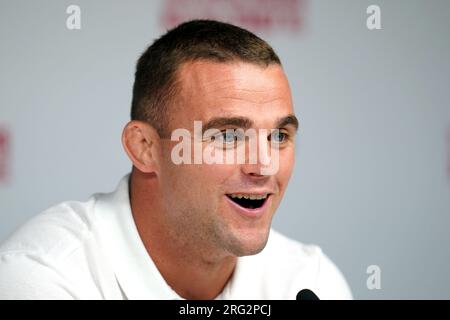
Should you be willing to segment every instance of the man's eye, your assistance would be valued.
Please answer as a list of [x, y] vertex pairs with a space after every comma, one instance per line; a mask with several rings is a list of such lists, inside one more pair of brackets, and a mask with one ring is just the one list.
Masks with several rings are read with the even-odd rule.
[[269, 137], [269, 140], [274, 142], [277, 143], [281, 143], [285, 141], [288, 137], [288, 136], [286, 133], [282, 132], [279, 130], [275, 130], [274, 133], [273, 131]]
[[214, 140], [225, 144], [231, 144], [237, 141], [237, 136], [234, 131], [226, 130], [228, 131], [223, 131], [218, 134], [215, 137], [214, 135]]
[[223, 134], [222, 132], [223, 140], [226, 143], [234, 143], [236, 138], [235, 134], [233, 133], [235, 132], [224, 132]]

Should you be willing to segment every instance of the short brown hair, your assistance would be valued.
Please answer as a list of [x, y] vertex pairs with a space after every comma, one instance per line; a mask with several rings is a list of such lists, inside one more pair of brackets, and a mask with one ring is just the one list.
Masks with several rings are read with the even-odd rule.
[[147, 122], [155, 128], [160, 136], [166, 135], [168, 108], [169, 103], [176, 93], [176, 73], [182, 63], [203, 59], [221, 62], [241, 61], [256, 64], [265, 67], [271, 64], [281, 65], [280, 60], [269, 44], [249, 31], [230, 24], [211, 20], [193, 20], [181, 24], [170, 30], [158, 39], [142, 54], [137, 63], [134, 82], [131, 115], [131, 120], [139, 120]]

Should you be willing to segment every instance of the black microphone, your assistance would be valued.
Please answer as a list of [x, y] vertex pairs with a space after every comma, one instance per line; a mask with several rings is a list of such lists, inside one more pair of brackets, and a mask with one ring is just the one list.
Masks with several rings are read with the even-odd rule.
[[314, 292], [308, 289], [301, 289], [303, 290], [299, 291], [296, 297], [296, 300], [320, 300]]

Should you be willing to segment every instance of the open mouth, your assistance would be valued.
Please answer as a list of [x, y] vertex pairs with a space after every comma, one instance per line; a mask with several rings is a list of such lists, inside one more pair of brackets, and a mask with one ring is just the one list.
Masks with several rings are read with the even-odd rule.
[[256, 209], [262, 207], [267, 200], [270, 195], [270, 194], [255, 195], [247, 194], [227, 194], [227, 197], [234, 202], [240, 206], [247, 209]]

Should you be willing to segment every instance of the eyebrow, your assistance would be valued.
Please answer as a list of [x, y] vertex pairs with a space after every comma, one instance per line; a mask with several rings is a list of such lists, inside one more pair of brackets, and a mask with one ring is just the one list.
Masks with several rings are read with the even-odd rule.
[[290, 125], [294, 126], [296, 132], [297, 130], [298, 132], [299, 123], [297, 117], [294, 115], [292, 114], [285, 117], [281, 118], [276, 126], [278, 128], [286, 127], [286, 126]]
[[[212, 128], [219, 128], [225, 126], [235, 126], [243, 129], [247, 129], [251, 127], [253, 123], [249, 118], [243, 117], [214, 117], [207, 122], [203, 127], [204, 132], [205, 131]], [[284, 117], [279, 120], [276, 125], [276, 128], [281, 128], [290, 125], [294, 127], [296, 132], [298, 130], [299, 124], [298, 120], [296, 116], [292, 114]]]
[[203, 130], [205, 131], [212, 128], [217, 128], [230, 125], [238, 127], [243, 129], [247, 129], [251, 127], [252, 123], [253, 122], [249, 119], [245, 117], [215, 117], [210, 120], [203, 126]]

